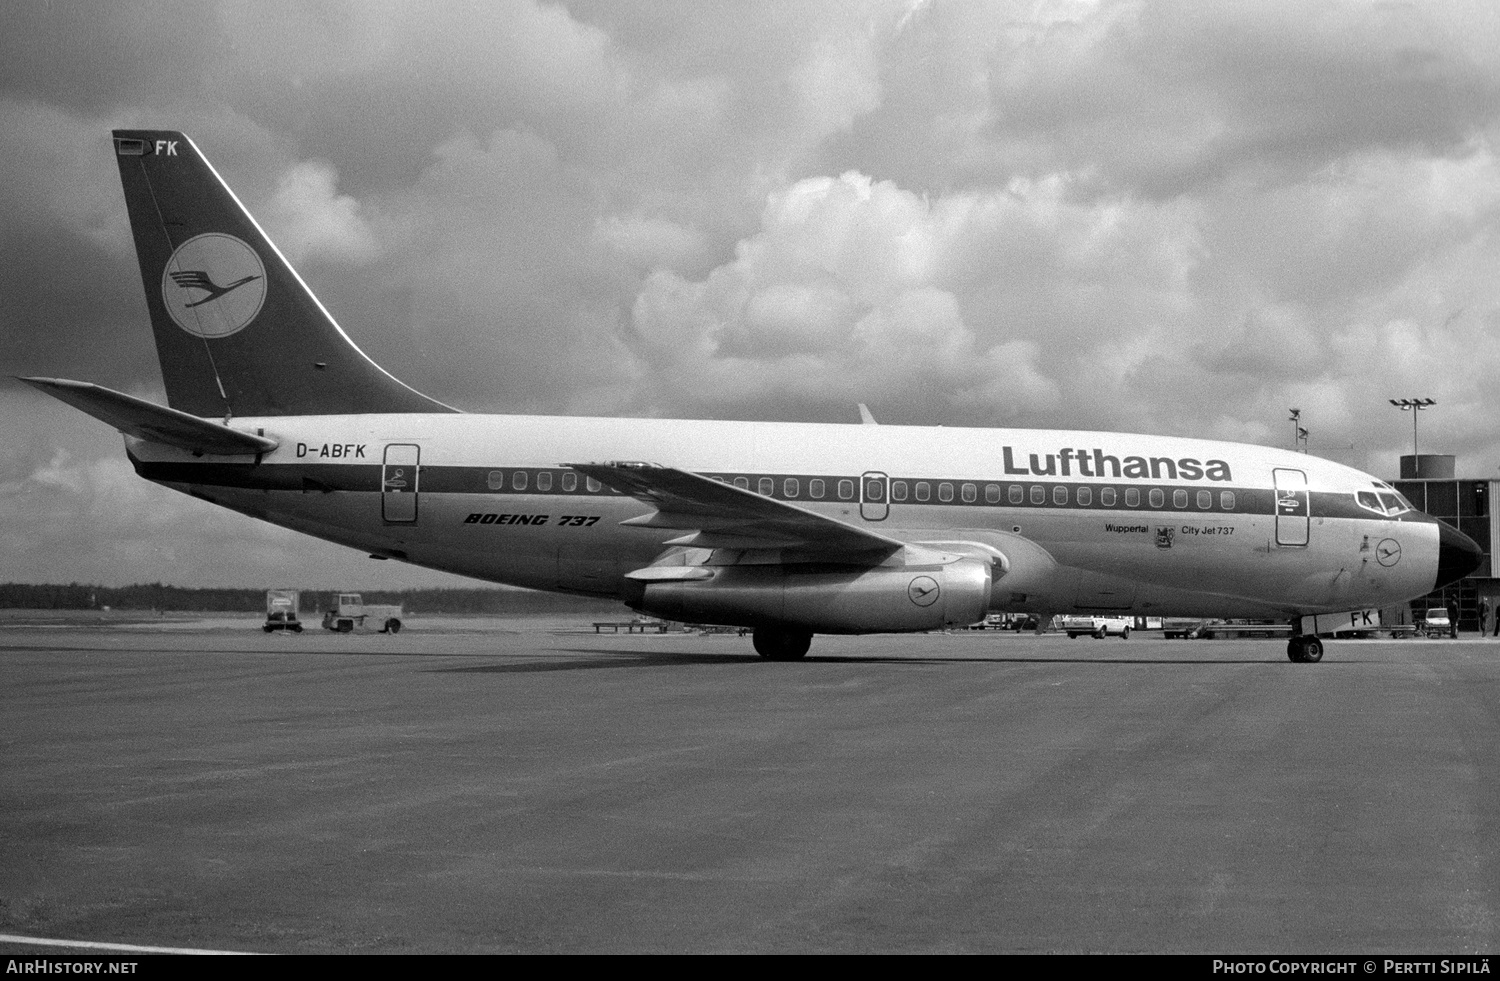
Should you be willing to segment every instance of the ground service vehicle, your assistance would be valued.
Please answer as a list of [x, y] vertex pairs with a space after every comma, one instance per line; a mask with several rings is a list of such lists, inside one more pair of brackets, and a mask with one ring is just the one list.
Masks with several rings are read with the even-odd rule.
[[1128, 618], [1093, 615], [1071, 616], [1062, 618], [1060, 628], [1071, 639], [1086, 635], [1099, 639], [1112, 635], [1125, 639], [1129, 639], [1132, 627], [1132, 620]]
[[1452, 622], [1447, 609], [1443, 607], [1433, 607], [1426, 610], [1423, 621], [1423, 633], [1429, 638], [1451, 637], [1452, 633]]
[[297, 590], [283, 589], [267, 590], [266, 605], [267, 617], [262, 629], [268, 633], [278, 630], [287, 630], [300, 633], [303, 628], [299, 618], [299, 594]]
[[358, 630], [393, 634], [399, 632], [402, 626], [403, 608], [399, 605], [364, 604], [360, 593], [339, 593], [331, 609], [325, 612], [321, 625], [326, 629], [346, 633]]
[[747, 628], [761, 657], [782, 662], [804, 656], [815, 633], [916, 632], [965, 627], [993, 612], [1136, 615], [1273, 618], [1290, 626], [1287, 654], [1295, 662], [1320, 661], [1324, 649], [1308, 617], [1403, 603], [1465, 576], [1485, 558], [1471, 538], [1417, 510], [1389, 484], [1344, 465], [1288, 450], [1229, 442], [1103, 432], [468, 414], [415, 391], [378, 366], [352, 342], [189, 139], [174, 131], [117, 130], [112, 137], [170, 408], [82, 381], [35, 377], [25, 381], [123, 431], [128, 458], [140, 476], [211, 503], [386, 558], [512, 585], [617, 599], [639, 612], [671, 620]]
[[1171, 617], [1163, 619], [1162, 624], [1163, 635], [1164, 639], [1196, 639], [1204, 636], [1204, 629], [1210, 622], [1200, 618], [1180, 618]]

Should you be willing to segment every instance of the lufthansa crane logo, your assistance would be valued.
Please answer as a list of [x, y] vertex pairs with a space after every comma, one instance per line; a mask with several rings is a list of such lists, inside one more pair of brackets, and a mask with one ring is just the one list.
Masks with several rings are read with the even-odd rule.
[[908, 587], [908, 597], [915, 604], [922, 607], [930, 606], [939, 598], [940, 590], [939, 585], [935, 579], [926, 575], [913, 578]]
[[1396, 540], [1387, 538], [1381, 541], [1376, 547], [1376, 554], [1378, 562], [1383, 566], [1390, 567], [1398, 563], [1401, 557], [1401, 546]]
[[235, 334], [251, 323], [260, 311], [266, 295], [265, 270], [260, 258], [248, 244], [236, 237], [221, 233], [207, 233], [193, 237], [178, 247], [167, 262], [162, 279], [162, 296], [166, 308], [175, 323], [190, 334], [207, 339], [223, 338]]

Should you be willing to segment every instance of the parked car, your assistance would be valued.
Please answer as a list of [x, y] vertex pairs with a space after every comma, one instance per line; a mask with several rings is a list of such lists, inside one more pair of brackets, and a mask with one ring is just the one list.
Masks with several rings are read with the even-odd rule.
[[1447, 609], [1442, 607], [1427, 608], [1424, 618], [1422, 630], [1428, 638], [1434, 638], [1451, 636], [1452, 630], [1452, 624]]
[[1067, 616], [1062, 619], [1061, 628], [1072, 639], [1085, 635], [1100, 639], [1110, 635], [1115, 635], [1127, 640], [1130, 635], [1133, 621], [1129, 618], [1104, 616]]

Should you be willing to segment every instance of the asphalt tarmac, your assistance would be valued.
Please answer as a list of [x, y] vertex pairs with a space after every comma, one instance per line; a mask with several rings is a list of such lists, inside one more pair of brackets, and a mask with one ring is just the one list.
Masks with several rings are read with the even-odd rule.
[[[1500, 943], [1500, 641], [1332, 641], [1322, 664], [1291, 664], [1280, 641], [1097, 640], [995, 633], [818, 639], [803, 663], [763, 663], [738, 636], [594, 634], [587, 624], [564, 621], [430, 621], [394, 635], [262, 634], [254, 621], [48, 623], [0, 620], [0, 935], [165, 947], [285, 953], [859, 952], [1496, 953]], [[36, 953], [39, 948], [0, 940], [0, 952]]]

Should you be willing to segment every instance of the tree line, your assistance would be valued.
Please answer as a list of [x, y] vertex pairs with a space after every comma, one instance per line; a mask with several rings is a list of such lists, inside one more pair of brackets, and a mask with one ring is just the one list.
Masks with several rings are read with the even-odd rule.
[[[249, 588], [192, 588], [155, 583], [113, 587], [75, 583], [65, 584], [0, 583], [0, 609], [101, 609], [197, 612], [263, 612], [266, 607], [266, 590]], [[513, 589], [477, 588], [433, 588], [404, 590], [359, 590], [366, 603], [401, 604], [407, 613], [506, 614], [608, 610], [619, 613], [621, 605], [613, 600]], [[338, 590], [301, 590], [300, 606], [304, 614], [320, 612], [334, 605]]]

